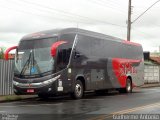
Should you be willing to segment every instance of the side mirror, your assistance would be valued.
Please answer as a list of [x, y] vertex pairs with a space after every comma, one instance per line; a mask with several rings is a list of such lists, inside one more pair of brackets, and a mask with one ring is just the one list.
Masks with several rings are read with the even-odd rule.
[[78, 58], [82, 56], [82, 54], [78, 52], [75, 52], [75, 58]]
[[9, 52], [15, 49], [17, 49], [18, 46], [14, 46], [9, 48], [5, 51], [4, 57], [5, 55], [5, 60], [8, 60], [9, 59], [8, 55], [9, 57]]
[[57, 52], [57, 48], [61, 45], [67, 43], [67, 41], [60, 40], [62, 41], [58, 41], [52, 44], [51, 49], [51, 56], [54, 57], [55, 57]]

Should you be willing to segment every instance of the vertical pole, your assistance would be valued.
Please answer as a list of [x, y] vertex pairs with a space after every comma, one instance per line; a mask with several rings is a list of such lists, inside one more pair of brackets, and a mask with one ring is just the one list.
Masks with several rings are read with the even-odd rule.
[[128, 9], [128, 15], [127, 28], [127, 41], [130, 41], [131, 27], [131, 0], [129, 0]]

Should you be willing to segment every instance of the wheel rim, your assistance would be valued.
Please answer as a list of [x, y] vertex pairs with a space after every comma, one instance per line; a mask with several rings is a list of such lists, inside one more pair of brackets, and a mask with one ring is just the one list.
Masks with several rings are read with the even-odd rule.
[[130, 92], [131, 90], [131, 83], [129, 79], [127, 86], [127, 91]]
[[80, 96], [82, 92], [82, 88], [80, 84], [76, 84], [76, 88], [75, 89], [77, 97], [78, 96]]

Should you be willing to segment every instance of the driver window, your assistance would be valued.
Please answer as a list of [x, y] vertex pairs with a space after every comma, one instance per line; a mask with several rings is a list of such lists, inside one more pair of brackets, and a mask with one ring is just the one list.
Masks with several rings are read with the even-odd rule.
[[71, 48], [66, 49], [68, 48], [64, 49], [66, 48], [62, 49], [59, 49], [58, 52], [57, 62], [58, 66], [58, 70], [62, 70], [62, 69], [66, 68], [69, 62], [70, 55], [71, 51]]
[[62, 69], [66, 68], [69, 62], [71, 51], [74, 39], [75, 39], [75, 34], [62, 34], [64, 35], [60, 36], [60, 40], [68, 41], [67, 42], [66, 44], [63, 44], [58, 47], [57, 62], [57, 68], [58, 70], [62, 70]]

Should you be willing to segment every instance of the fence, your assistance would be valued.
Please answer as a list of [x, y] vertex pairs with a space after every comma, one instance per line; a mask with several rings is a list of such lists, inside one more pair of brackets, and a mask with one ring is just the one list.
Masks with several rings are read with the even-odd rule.
[[145, 83], [159, 83], [160, 81], [160, 66], [156, 65], [145, 65], [144, 73], [144, 77]]
[[13, 94], [13, 86], [12, 81], [13, 75], [14, 63], [13, 65], [14, 61], [15, 60], [10, 60], [6, 61], [4, 60], [0, 60], [0, 95], [9, 95]]

